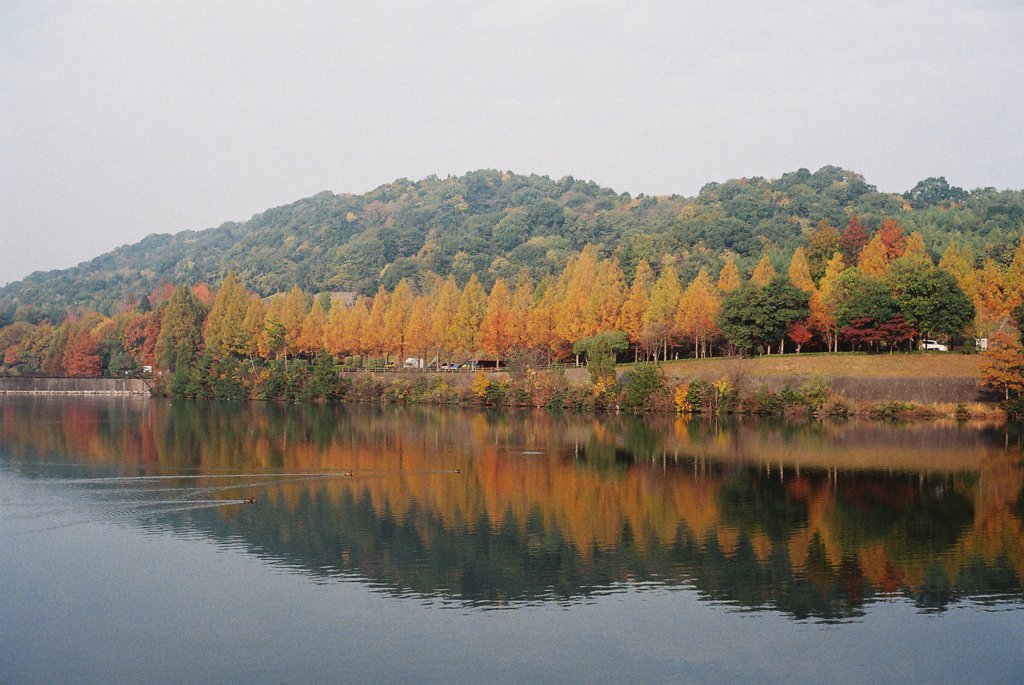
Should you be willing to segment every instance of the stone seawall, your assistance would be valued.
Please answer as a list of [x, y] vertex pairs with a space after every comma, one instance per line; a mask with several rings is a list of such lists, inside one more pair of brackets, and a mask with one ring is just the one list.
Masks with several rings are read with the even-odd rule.
[[61, 395], [102, 395], [119, 396], [123, 395], [148, 396], [151, 390], [144, 379], [124, 379], [112, 378], [108, 379], [86, 378], [21, 378], [0, 378], [0, 394]]

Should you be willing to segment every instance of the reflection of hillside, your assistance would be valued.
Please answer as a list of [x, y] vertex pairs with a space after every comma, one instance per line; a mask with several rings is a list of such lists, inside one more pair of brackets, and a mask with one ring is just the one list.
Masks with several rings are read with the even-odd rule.
[[339, 410], [321, 407], [24, 401], [0, 404], [2, 443], [21, 473], [32, 473], [59, 462], [85, 462], [119, 474], [173, 474], [183, 469], [211, 475], [243, 471], [334, 472], [351, 469], [354, 477], [282, 483], [260, 491], [258, 507], [212, 509], [167, 520], [242, 541], [253, 549], [318, 574], [355, 574], [393, 590], [452, 596], [461, 601], [491, 603], [571, 597], [620, 582], [645, 581], [691, 585], [709, 597], [755, 607], [772, 606], [799, 616], [848, 616], [873, 597], [896, 593], [913, 595], [922, 607], [943, 606], [961, 597], [1003, 596], [1021, 602], [1024, 576], [1024, 532], [1021, 525], [1022, 477], [1019, 448], [1009, 448], [992, 427], [934, 423], [897, 426], [876, 423], [823, 425], [705, 424], [669, 419], [561, 417], [543, 413], [492, 414], [419, 408]]

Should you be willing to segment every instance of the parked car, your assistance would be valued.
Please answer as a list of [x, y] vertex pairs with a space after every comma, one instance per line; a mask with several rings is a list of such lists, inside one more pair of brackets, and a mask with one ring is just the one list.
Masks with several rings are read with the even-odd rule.
[[934, 340], [929, 340], [927, 339], [922, 341], [921, 349], [934, 351], [947, 352], [948, 350], [948, 346], [944, 344], [938, 342]]

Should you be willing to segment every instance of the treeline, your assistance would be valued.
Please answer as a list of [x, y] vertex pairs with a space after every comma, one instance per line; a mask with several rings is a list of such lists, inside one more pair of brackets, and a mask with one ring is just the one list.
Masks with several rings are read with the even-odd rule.
[[841, 232], [823, 223], [810, 235], [807, 249], [797, 248], [785, 269], [777, 271], [766, 253], [748, 275], [730, 253], [718, 274], [701, 269], [689, 282], [681, 280], [673, 254], [654, 266], [641, 258], [630, 281], [617, 258], [601, 258], [593, 245], [571, 257], [563, 271], [534, 282], [524, 268], [512, 282], [499, 277], [488, 291], [473, 274], [462, 288], [454, 277], [435, 277], [418, 288], [403, 278], [390, 293], [381, 286], [374, 296], [347, 302], [323, 292], [315, 296], [297, 287], [265, 300], [246, 288], [232, 272], [214, 293], [205, 285], [158, 288], [136, 310], [109, 317], [81, 310], [59, 324], [17, 322], [0, 330], [4, 373], [82, 376], [119, 375], [153, 366], [174, 394], [223, 397], [295, 395], [297, 383], [308, 396], [335, 396], [339, 364], [355, 369], [402, 365], [406, 359], [434, 368], [486, 357], [503, 363], [511, 359], [533, 367], [584, 357], [591, 362], [594, 378], [613, 376], [613, 370], [600, 366], [615, 358], [658, 361], [681, 356], [821, 350], [909, 351], [921, 338], [987, 337], [1015, 329], [1014, 315], [1024, 300], [1024, 241], [1005, 268], [990, 258], [979, 261], [971, 249], [952, 244], [935, 265], [918, 232], [908, 233], [893, 219], [884, 220], [873, 236], [855, 216]]
[[964, 191], [939, 178], [927, 178], [903, 194], [879, 192], [858, 173], [827, 165], [814, 173], [802, 168], [775, 179], [745, 178], [707, 184], [696, 197], [631, 195], [569, 177], [558, 179], [484, 169], [452, 178], [400, 179], [361, 195], [324, 193], [264, 212], [247, 221], [173, 235], [153, 235], [67, 270], [39, 273], [0, 289], [0, 327], [16, 321], [60, 323], [67, 312], [86, 308], [110, 316], [137, 305], [144, 295], [164, 283], [218, 283], [229, 270], [262, 298], [297, 286], [308, 292], [347, 291], [371, 297], [381, 285], [390, 293], [404, 277], [419, 291], [429, 291], [435, 274], [453, 275], [462, 288], [474, 274], [488, 292], [500, 278], [512, 285], [524, 267], [534, 282], [560, 274], [569, 260], [590, 244], [597, 245], [600, 258], [615, 258], [630, 283], [643, 259], [658, 269], [666, 255], [672, 255], [679, 279], [687, 284], [703, 269], [716, 275], [730, 254], [744, 274], [751, 272], [762, 255], [767, 255], [777, 270], [784, 270], [798, 246], [810, 252], [809, 238], [822, 223], [842, 230], [854, 214], [872, 236], [886, 218], [895, 218], [908, 233], [919, 232], [930, 255], [938, 261], [952, 241], [1003, 267], [1010, 263], [1024, 223], [1024, 192], [986, 188]]

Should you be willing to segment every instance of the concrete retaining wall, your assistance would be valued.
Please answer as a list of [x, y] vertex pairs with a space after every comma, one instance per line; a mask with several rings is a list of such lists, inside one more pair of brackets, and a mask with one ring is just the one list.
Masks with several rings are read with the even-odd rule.
[[69, 395], [149, 395], [150, 391], [146, 381], [141, 379], [132, 379], [60, 378], [0, 378], [0, 394]]

